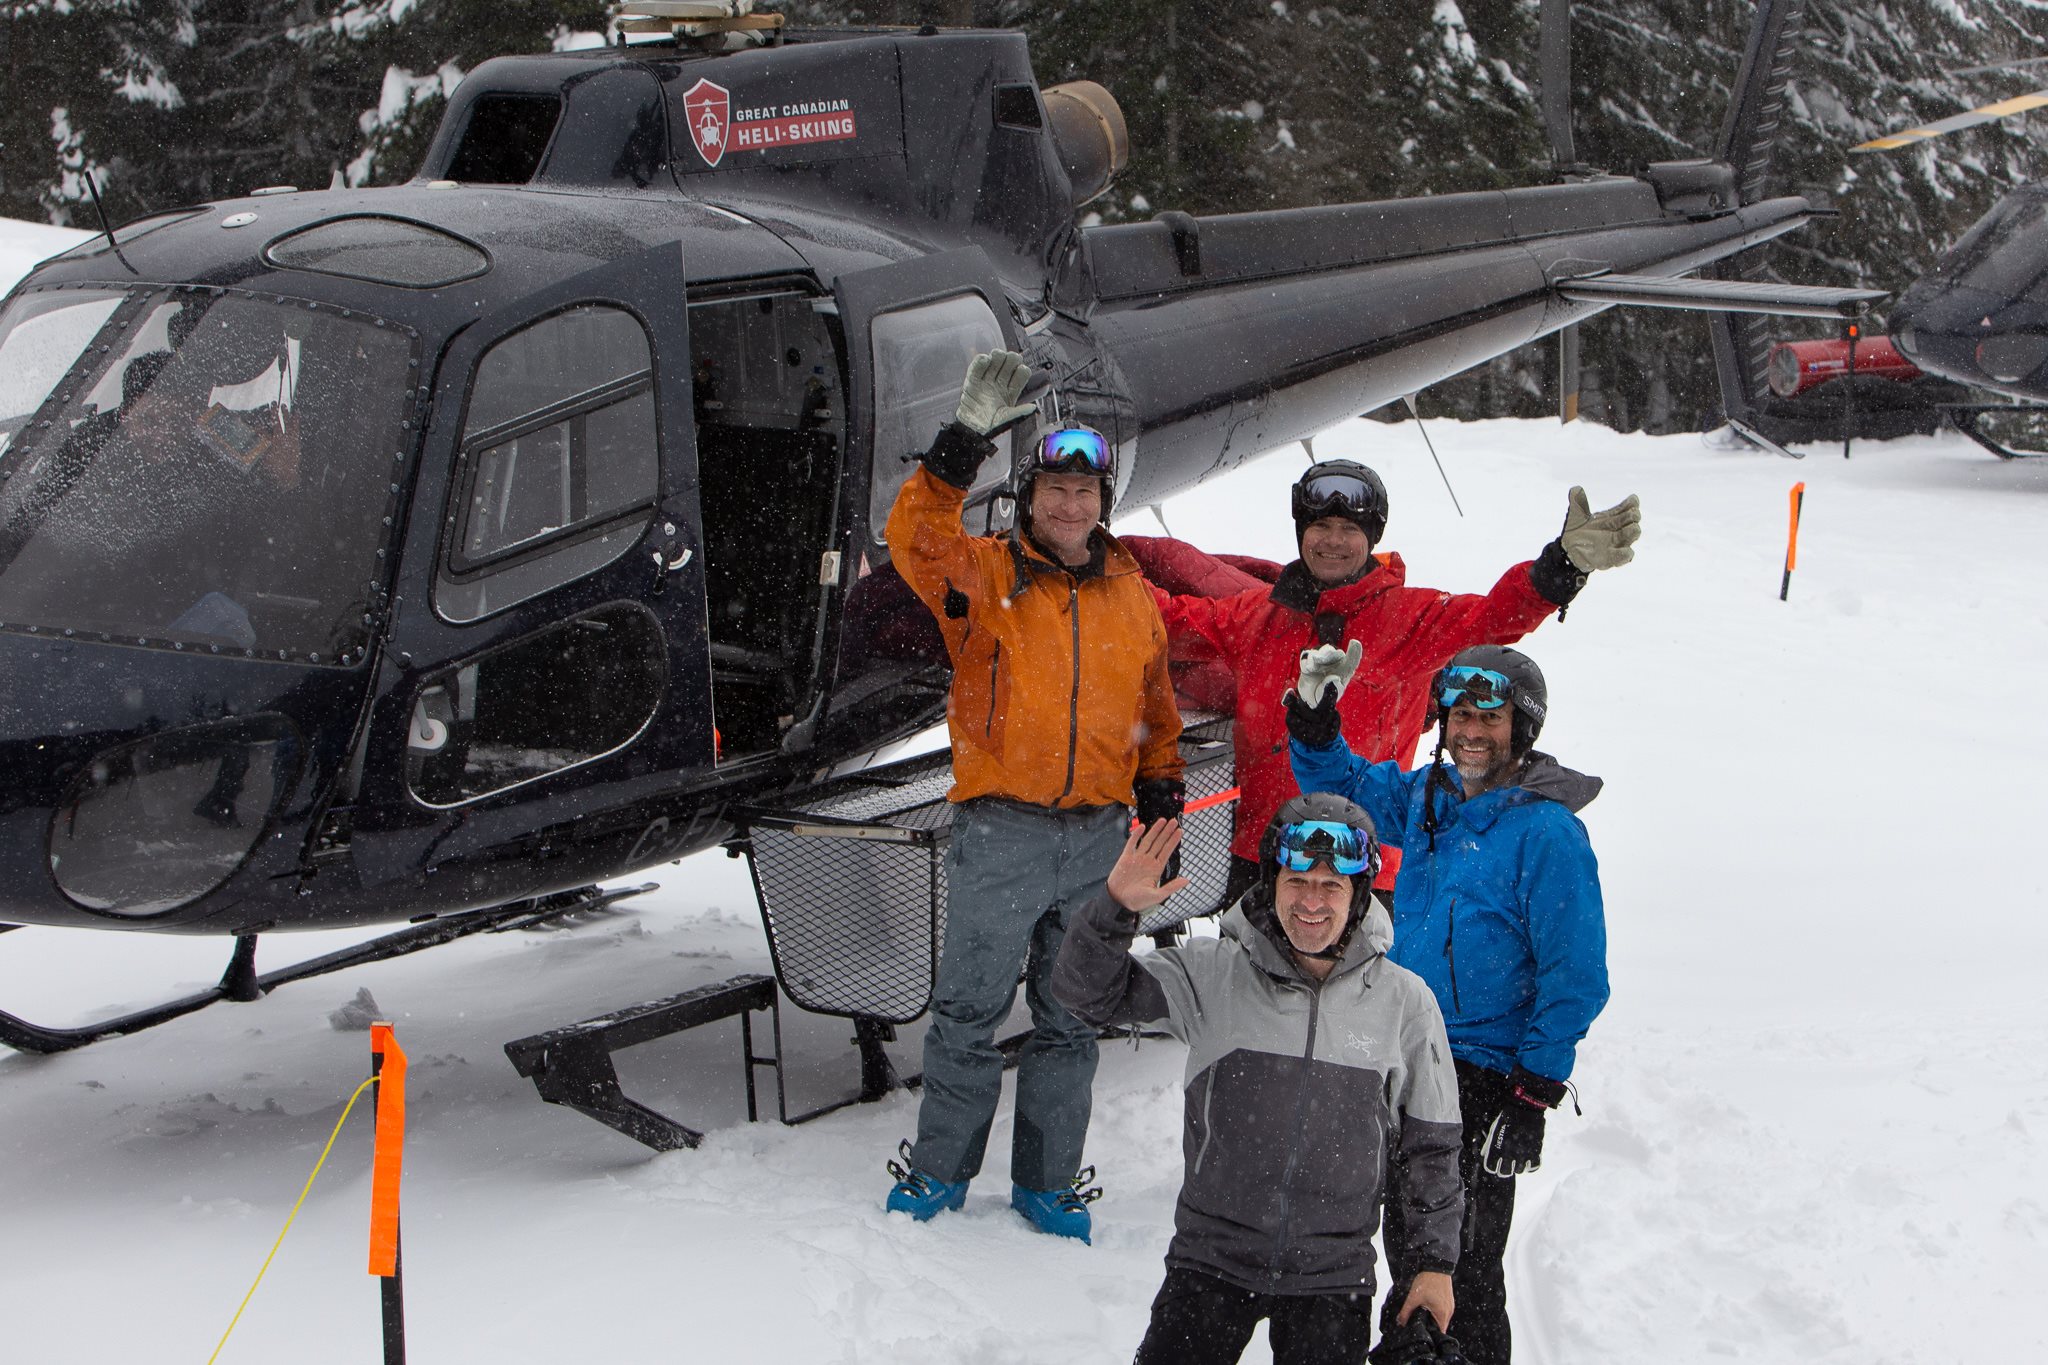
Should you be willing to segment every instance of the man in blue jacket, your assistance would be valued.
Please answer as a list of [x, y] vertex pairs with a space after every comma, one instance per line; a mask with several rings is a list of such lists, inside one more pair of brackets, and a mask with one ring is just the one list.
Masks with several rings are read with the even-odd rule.
[[[1349, 675], [1335, 649], [1305, 653], [1301, 681], [1286, 697], [1294, 772], [1302, 792], [1333, 792], [1363, 807], [1385, 840], [1405, 853], [1395, 888], [1391, 960], [1425, 979], [1443, 1011], [1456, 1069], [1464, 1135], [1460, 1165], [1466, 1188], [1465, 1244], [1453, 1278], [1461, 1341], [1474, 1365], [1509, 1365], [1511, 1341], [1502, 1264], [1513, 1209], [1515, 1176], [1538, 1168], [1546, 1113], [1565, 1096], [1577, 1046], [1608, 998], [1603, 911], [1596, 862], [1577, 812], [1599, 792], [1600, 783], [1532, 750], [1547, 709], [1547, 688], [1534, 662], [1515, 649], [1488, 645], [1462, 651], [1435, 676], [1430, 700], [1441, 727], [1432, 763], [1409, 773], [1394, 762], [1369, 763], [1352, 755], [1340, 732], [1335, 702]], [[1410, 1273], [1397, 1249], [1391, 1257], [1395, 1303]], [[1398, 1210], [1390, 1207], [1388, 1247], [1399, 1249]]]

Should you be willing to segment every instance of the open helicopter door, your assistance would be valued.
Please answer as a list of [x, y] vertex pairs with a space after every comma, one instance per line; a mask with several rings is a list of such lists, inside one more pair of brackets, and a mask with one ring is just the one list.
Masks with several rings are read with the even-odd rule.
[[[459, 332], [440, 358], [400, 575], [400, 605], [392, 624], [366, 749], [351, 842], [365, 886], [456, 868], [472, 903], [534, 894], [529, 835], [646, 800], [652, 774], [683, 787], [715, 763], [703, 568], [696, 518], [696, 465], [682, 259], [673, 245], [619, 260], [529, 295]], [[561, 849], [564, 886], [619, 870], [581, 867]]]
[[[890, 736], [919, 716], [931, 717], [950, 677], [937, 626], [889, 563], [884, 531], [889, 512], [918, 455], [953, 416], [968, 362], [978, 353], [997, 348], [1023, 349], [1022, 339], [993, 266], [982, 249], [967, 248], [842, 276], [834, 289], [847, 349], [849, 381], [847, 464], [853, 513], [847, 539], [846, 596], [838, 642], [826, 731], [840, 742]], [[979, 473], [965, 513], [969, 529], [978, 533], [999, 529], [1011, 462], [1010, 436], [1005, 435]]]

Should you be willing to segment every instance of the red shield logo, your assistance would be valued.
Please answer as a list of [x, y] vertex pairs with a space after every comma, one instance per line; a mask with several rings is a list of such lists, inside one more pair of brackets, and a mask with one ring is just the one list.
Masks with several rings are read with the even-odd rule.
[[700, 79], [684, 94], [683, 103], [690, 134], [698, 152], [708, 166], [716, 167], [727, 149], [729, 128], [730, 95], [727, 89], [707, 79]]

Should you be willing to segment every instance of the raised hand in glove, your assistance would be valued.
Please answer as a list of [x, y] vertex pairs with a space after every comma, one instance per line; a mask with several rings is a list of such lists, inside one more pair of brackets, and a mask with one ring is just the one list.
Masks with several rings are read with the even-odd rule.
[[1296, 692], [1302, 702], [1311, 707], [1319, 706], [1327, 690], [1334, 688], [1335, 696], [1340, 697], [1359, 667], [1362, 657], [1362, 642], [1353, 638], [1341, 652], [1333, 645], [1322, 645], [1300, 652]]
[[1567, 513], [1559, 541], [1564, 552], [1576, 569], [1585, 574], [1629, 563], [1633, 557], [1633, 545], [1641, 535], [1640, 499], [1633, 493], [1613, 506], [1598, 512], [1589, 511], [1587, 495], [1582, 487], [1575, 486], [1569, 490]]
[[1496, 1177], [1513, 1177], [1540, 1169], [1546, 1111], [1557, 1106], [1567, 1091], [1563, 1083], [1538, 1075], [1518, 1066], [1510, 1078], [1511, 1091], [1486, 1132], [1480, 1156], [1482, 1168]]
[[991, 438], [1037, 413], [1036, 405], [1018, 401], [1032, 373], [1024, 357], [1014, 352], [997, 350], [978, 355], [970, 362], [956, 412], [956, 420], [977, 435]]

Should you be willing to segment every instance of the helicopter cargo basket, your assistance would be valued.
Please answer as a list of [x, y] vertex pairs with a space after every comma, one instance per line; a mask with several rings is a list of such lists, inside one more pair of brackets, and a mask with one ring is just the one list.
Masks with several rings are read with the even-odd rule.
[[[778, 981], [789, 1000], [805, 1010], [883, 1025], [910, 1023], [924, 1014], [930, 1002], [945, 924], [947, 901], [946, 853], [953, 816], [950, 755], [944, 750], [851, 774], [827, 784], [793, 807], [745, 807], [730, 814], [739, 832], [729, 846], [747, 855]], [[1182, 869], [1192, 884], [1142, 919], [1140, 933], [1157, 934], [1217, 908], [1228, 876], [1235, 782], [1227, 718], [1195, 718], [1185, 727], [1181, 741], [1189, 812], [1183, 819]]]

